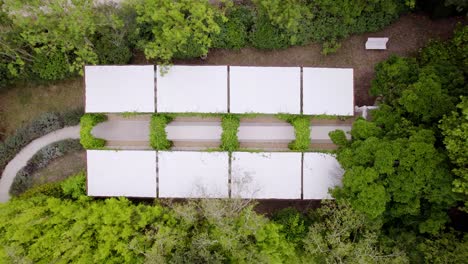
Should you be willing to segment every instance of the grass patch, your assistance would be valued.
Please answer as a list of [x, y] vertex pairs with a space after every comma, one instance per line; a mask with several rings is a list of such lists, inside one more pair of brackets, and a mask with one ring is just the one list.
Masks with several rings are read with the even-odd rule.
[[278, 113], [277, 118], [288, 122], [294, 127], [295, 131], [295, 141], [290, 142], [288, 146], [290, 150], [297, 151], [306, 151], [309, 149], [311, 141], [310, 140], [310, 116], [301, 115], [279, 114]]
[[103, 122], [108, 118], [103, 114], [87, 113], [82, 116], [80, 122], [80, 142], [85, 149], [99, 149], [104, 147], [106, 142], [104, 139], [96, 138], [91, 134], [93, 127], [99, 123]]
[[171, 122], [174, 118], [170, 115], [162, 114], [155, 114], [151, 117], [150, 130], [150, 143], [153, 149], [158, 150], [169, 150], [172, 146], [172, 142], [167, 139], [167, 134], [165, 129], [167, 124]]
[[311, 119], [320, 120], [337, 120], [344, 121], [352, 118], [355, 116], [344, 116], [330, 115], [322, 114], [320, 115], [311, 115], [310, 117]]
[[19, 81], [11, 87], [5, 90], [0, 93], [0, 135], [0, 140], [14, 134], [17, 129], [36, 119], [45, 112], [65, 112], [71, 109], [83, 108], [84, 100], [83, 78], [79, 77], [66, 80], [43, 83], [38, 83], [30, 81]]
[[222, 127], [223, 131], [221, 137], [221, 146], [220, 148], [225, 151], [234, 151], [238, 149], [240, 145], [238, 139], [237, 135], [238, 129], [240, 125], [240, 118], [235, 115], [231, 115], [227, 114], [229, 115], [224, 115], [222, 118]]

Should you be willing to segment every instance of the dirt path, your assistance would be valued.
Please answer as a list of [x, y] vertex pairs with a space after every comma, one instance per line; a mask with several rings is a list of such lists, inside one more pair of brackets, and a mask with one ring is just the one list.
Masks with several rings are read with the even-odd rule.
[[79, 136], [80, 126], [74, 126], [57, 130], [46, 135], [33, 141], [25, 147], [7, 164], [0, 180], [0, 202], [6, 202], [10, 199], [9, 190], [18, 171], [24, 167], [27, 163], [39, 150], [48, 145], [55, 142], [70, 138], [78, 140]]
[[[288, 66], [325, 67], [349, 67], [354, 68], [355, 86], [355, 105], [373, 105], [375, 99], [368, 94], [371, 81], [374, 75], [374, 68], [377, 63], [387, 58], [392, 54], [407, 56], [415, 53], [431, 39], [437, 38], [446, 39], [450, 37], [457, 22], [464, 18], [451, 18], [432, 21], [427, 16], [420, 14], [411, 14], [402, 17], [394, 23], [378, 32], [352, 36], [342, 41], [342, 46], [336, 54], [325, 56], [321, 54], [321, 46], [317, 44], [289, 48], [284, 50], [266, 52], [250, 48], [245, 48], [237, 52], [226, 50], [211, 50], [206, 60], [196, 59], [175, 61], [174, 64], [238, 65], [261, 66]], [[363, 48], [368, 37], [389, 37], [388, 50], [384, 51], [370, 51]], [[136, 58], [136, 62], [144, 62], [143, 58]]]

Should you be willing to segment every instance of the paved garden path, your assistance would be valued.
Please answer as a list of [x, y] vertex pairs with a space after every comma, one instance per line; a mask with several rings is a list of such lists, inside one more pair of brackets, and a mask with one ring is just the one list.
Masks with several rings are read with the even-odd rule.
[[8, 163], [3, 172], [0, 181], [0, 202], [6, 202], [10, 199], [9, 190], [18, 171], [22, 169], [27, 164], [28, 160], [34, 156], [39, 150], [48, 145], [55, 142], [70, 138], [75, 139], [79, 138], [80, 125], [77, 126], [69, 127], [57, 130], [35, 140], [30, 143], [25, 147]]

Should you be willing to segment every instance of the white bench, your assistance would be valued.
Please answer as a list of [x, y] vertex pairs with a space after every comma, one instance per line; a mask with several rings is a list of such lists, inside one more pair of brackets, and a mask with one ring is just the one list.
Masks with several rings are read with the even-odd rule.
[[387, 49], [386, 45], [389, 39], [390, 38], [384, 37], [386, 38], [368, 38], [368, 39], [365, 45], [366, 50], [385, 50]]

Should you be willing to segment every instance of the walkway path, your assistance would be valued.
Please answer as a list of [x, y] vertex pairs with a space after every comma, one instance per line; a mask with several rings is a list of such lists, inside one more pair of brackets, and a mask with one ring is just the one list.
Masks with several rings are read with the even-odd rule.
[[22, 169], [27, 164], [28, 160], [34, 156], [39, 150], [48, 145], [55, 142], [70, 138], [74, 139], [78, 139], [79, 137], [80, 126], [68, 127], [52, 132], [33, 141], [25, 147], [7, 164], [0, 180], [0, 202], [6, 202], [10, 199], [9, 190], [18, 171]]

